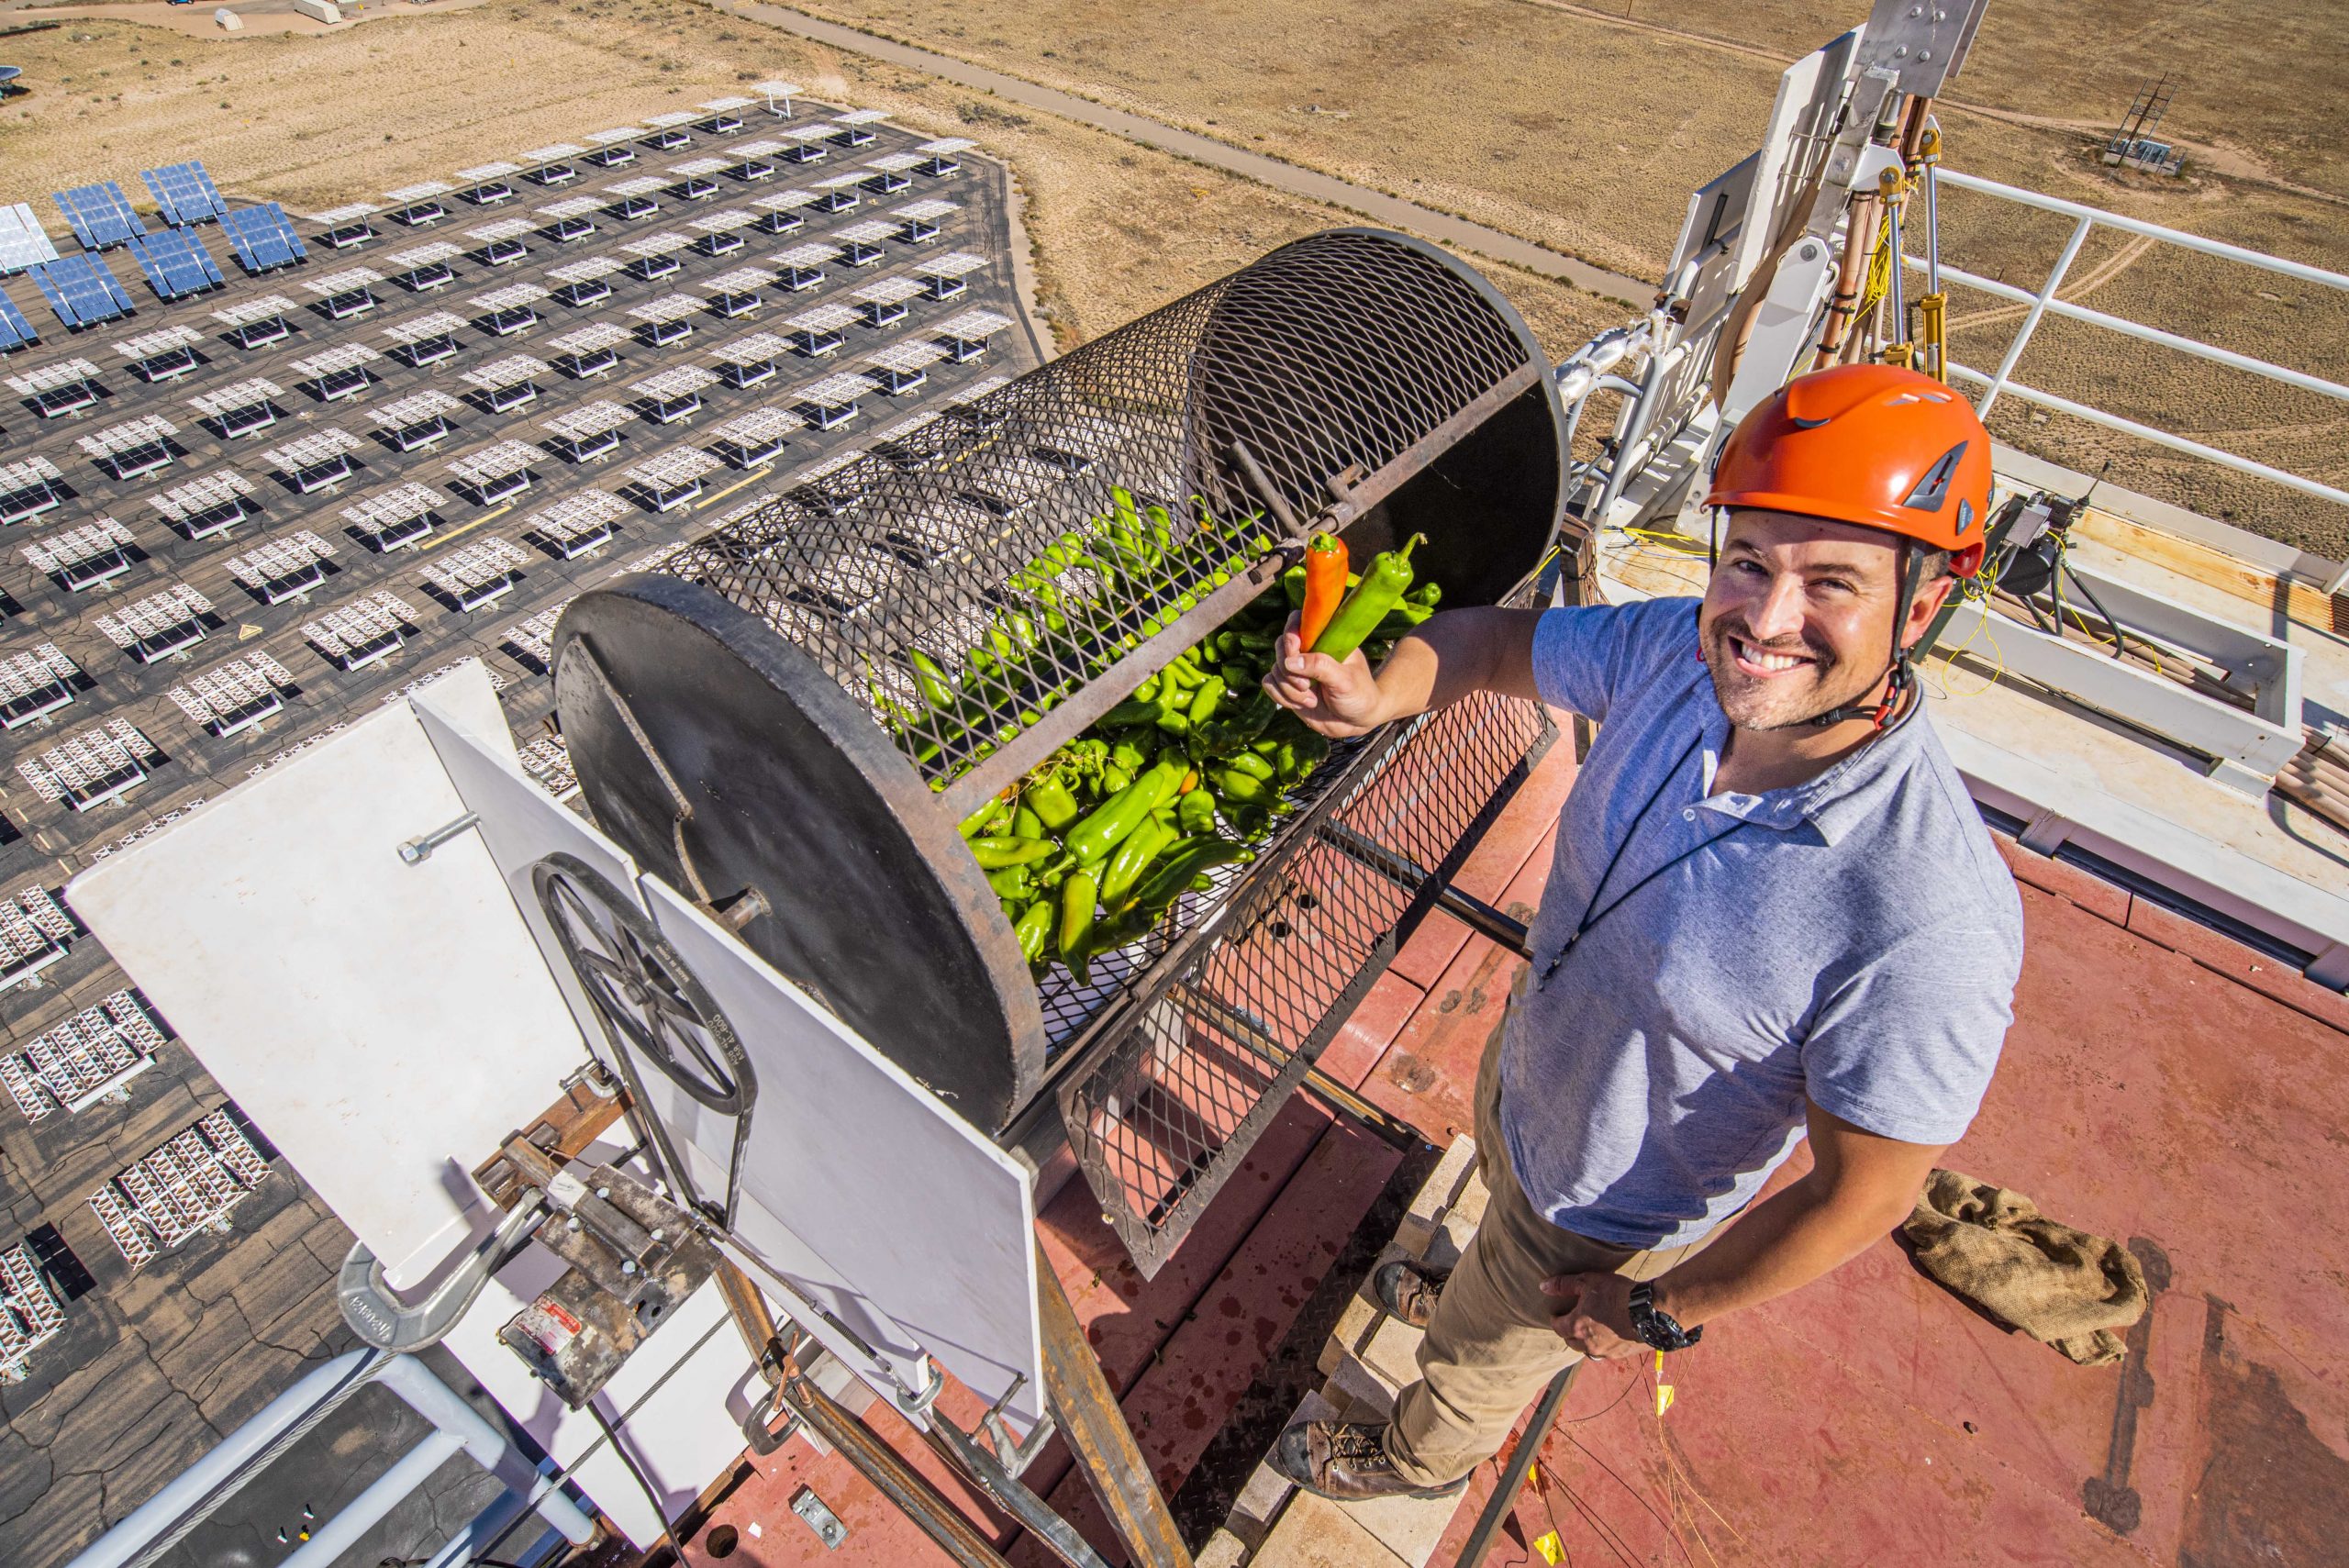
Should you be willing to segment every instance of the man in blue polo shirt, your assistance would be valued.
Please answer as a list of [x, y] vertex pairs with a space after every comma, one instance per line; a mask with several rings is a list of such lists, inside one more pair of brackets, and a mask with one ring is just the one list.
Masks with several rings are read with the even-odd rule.
[[[1472, 609], [1433, 617], [1373, 674], [1357, 653], [1341, 664], [1283, 640], [1269, 690], [1319, 732], [1345, 737], [1485, 689], [1539, 700], [1598, 720], [1597, 737], [1564, 808], [1522, 991], [1479, 1075], [1475, 1134], [1491, 1202], [1476, 1236], [1450, 1275], [1390, 1263], [1374, 1280], [1387, 1310], [1426, 1329], [1417, 1382], [1401, 1392], [1392, 1423], [1301, 1422], [1276, 1444], [1274, 1464], [1304, 1486], [1340, 1499], [1449, 1493], [1498, 1448], [1521, 1411], [1558, 1371], [1579, 1361], [1686, 1349], [1712, 1320], [1792, 1291], [1839, 1266], [1905, 1218], [1938, 1155], [1966, 1129], [1997, 1064], [2022, 950], [2015, 886], [1919, 702], [1908, 654], [1956, 582], [1980, 570], [1990, 488], [1989, 439], [1968, 406], [1942, 384], [1906, 369], [1855, 364], [1798, 377], [1747, 417], [1725, 446], [1708, 502], [1729, 515], [1706, 597], [1543, 611]], [[1763, 1202], [1755, 1193], [1806, 1135], [1814, 1167]]]

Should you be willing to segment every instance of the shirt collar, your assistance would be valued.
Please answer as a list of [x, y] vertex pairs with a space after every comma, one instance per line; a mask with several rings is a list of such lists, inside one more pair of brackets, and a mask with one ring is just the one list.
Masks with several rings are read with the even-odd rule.
[[1702, 809], [1757, 826], [1787, 830], [1809, 822], [1831, 846], [1879, 810], [1884, 800], [1907, 770], [1925, 733], [1922, 704], [1918, 702], [1896, 722], [1817, 777], [1797, 785], [1756, 795], [1715, 795], [1710, 792], [1731, 727], [1714, 695], [1709, 673], [1698, 673], [1696, 695], [1702, 728]]

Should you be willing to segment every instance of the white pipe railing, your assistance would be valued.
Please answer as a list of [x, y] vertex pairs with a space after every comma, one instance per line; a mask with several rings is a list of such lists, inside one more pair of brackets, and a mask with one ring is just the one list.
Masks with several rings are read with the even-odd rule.
[[461, 1451], [507, 1485], [507, 1496], [533, 1509], [569, 1541], [584, 1545], [594, 1537], [593, 1520], [497, 1429], [413, 1357], [360, 1349], [313, 1370], [75, 1557], [67, 1568], [141, 1568], [160, 1558], [333, 1409], [369, 1384], [383, 1384], [436, 1429], [335, 1517], [318, 1525], [308, 1542], [287, 1558], [282, 1568], [323, 1568], [418, 1485], [448, 1457]]
[[[2079, 403], [2016, 380], [2015, 369], [2043, 318], [2051, 313], [2321, 395], [2349, 401], [2349, 385], [2055, 297], [2091, 229], [2101, 227], [2349, 293], [2349, 274], [2283, 259], [2228, 243], [1943, 168], [1937, 178], [1955, 187], [2074, 218], [2075, 226], [2040, 287], [2033, 292], [1943, 264], [1942, 276], [1967, 288], [2027, 306], [2023, 319], [1991, 373], [1949, 362], [1950, 376], [1983, 386], [1976, 409], [1985, 418], [2004, 394], [2318, 498], [2349, 507], [2348, 490]], [[2349, 581], [2349, 565], [2343, 565], [2322, 587], [2326, 595], [2339, 593]], [[1923, 269], [1926, 259], [1903, 255], [1904, 266]]]
[[[2349, 386], [2050, 295], [2044, 299], [2044, 313], [2079, 321], [2324, 395], [2349, 401]], [[1943, 277], [1980, 293], [2028, 306], [2041, 298], [2027, 291], [1943, 262], [1940, 269]], [[1926, 259], [1909, 255], [1903, 261], [1911, 269], [1925, 270]]]
[[1965, 174], [1943, 166], [1937, 177], [1945, 183], [2087, 221], [2102, 227], [2176, 244], [2182, 248], [2337, 289], [2349, 290], [2349, 274], [2285, 259], [2074, 202]]

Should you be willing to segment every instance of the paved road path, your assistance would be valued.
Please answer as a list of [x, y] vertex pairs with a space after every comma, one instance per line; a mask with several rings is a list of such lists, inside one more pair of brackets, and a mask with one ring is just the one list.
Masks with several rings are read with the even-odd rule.
[[1502, 231], [1377, 191], [964, 61], [756, 0], [709, 0], [717, 7], [841, 50], [902, 65], [1260, 182], [1296, 195], [1357, 212], [1376, 222], [1408, 231], [1629, 303], [1643, 302], [1653, 294], [1653, 284], [1607, 271]]

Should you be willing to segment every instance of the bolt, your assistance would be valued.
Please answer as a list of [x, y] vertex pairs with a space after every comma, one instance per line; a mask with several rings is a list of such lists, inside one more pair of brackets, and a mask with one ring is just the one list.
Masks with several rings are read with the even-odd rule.
[[574, 1215], [569, 1218], [566, 1227], [573, 1231], [578, 1231], [583, 1228], [581, 1219]]
[[659, 1228], [650, 1230], [650, 1239], [655, 1241], [662, 1240], [664, 1235], [664, 1230]]
[[418, 865], [429, 860], [436, 849], [466, 832], [479, 822], [479, 813], [468, 812], [444, 827], [398, 846], [399, 858], [407, 865]]
[[610, 1196], [610, 1190], [608, 1186], [600, 1186], [596, 1191], [596, 1196], [600, 1200], [608, 1200]]
[[619, 1270], [624, 1276], [633, 1276], [638, 1271], [638, 1267], [634, 1260], [623, 1260]]

